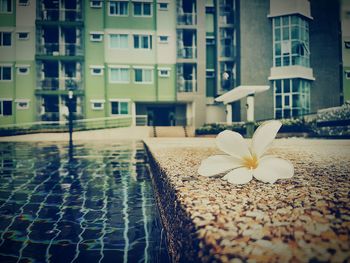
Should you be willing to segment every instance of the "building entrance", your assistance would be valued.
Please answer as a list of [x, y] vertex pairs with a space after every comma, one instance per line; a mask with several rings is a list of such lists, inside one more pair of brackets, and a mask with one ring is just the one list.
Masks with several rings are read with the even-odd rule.
[[160, 107], [149, 107], [147, 108], [148, 116], [148, 125], [153, 126], [174, 126], [175, 124], [175, 108], [173, 107], [162, 107], [158, 106]]

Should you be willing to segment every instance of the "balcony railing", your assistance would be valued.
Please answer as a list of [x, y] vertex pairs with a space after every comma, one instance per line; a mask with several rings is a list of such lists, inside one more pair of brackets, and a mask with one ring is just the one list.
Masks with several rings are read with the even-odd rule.
[[78, 90], [82, 89], [82, 81], [81, 79], [65, 77], [66, 78], [46, 78], [42, 80], [39, 80], [37, 84], [37, 89], [40, 90]]
[[235, 49], [234, 46], [226, 45], [222, 46], [221, 47], [220, 52], [220, 56], [223, 57], [231, 58], [234, 57], [235, 53]]
[[82, 21], [82, 11], [77, 9], [46, 9], [39, 11], [37, 17], [38, 20], [51, 21]]
[[184, 13], [182, 14], [178, 14], [177, 17], [177, 24], [180, 25], [196, 25], [197, 23], [197, 18], [196, 13]]
[[178, 58], [181, 58], [192, 59], [197, 57], [196, 52], [196, 48], [194, 47], [185, 47], [181, 48], [178, 48], [177, 55]]
[[196, 91], [196, 81], [194, 80], [184, 80], [180, 78], [178, 82], [178, 92], [192, 92]]
[[45, 44], [37, 45], [37, 54], [42, 55], [59, 56], [57, 55], [70, 56], [82, 56], [83, 54], [82, 46], [81, 45], [71, 44], [65, 44], [51, 43], [47, 43]]
[[234, 17], [232, 13], [233, 12], [225, 11], [220, 11], [219, 22], [219, 24], [224, 25], [230, 25], [234, 24]]

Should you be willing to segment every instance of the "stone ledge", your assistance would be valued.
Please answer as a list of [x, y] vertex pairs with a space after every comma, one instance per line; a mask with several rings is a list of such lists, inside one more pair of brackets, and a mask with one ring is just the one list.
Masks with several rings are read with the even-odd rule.
[[245, 185], [233, 185], [219, 178], [207, 178], [197, 175], [197, 169], [202, 159], [219, 152], [214, 143], [214, 139], [202, 138], [193, 138], [189, 139], [146, 139], [145, 143], [148, 151], [161, 213], [169, 244], [169, 248], [173, 261], [180, 262], [310, 262], [314, 261], [345, 262], [350, 260], [350, 166], [350, 140], [337, 140], [281, 139], [275, 142], [269, 153], [291, 160], [295, 167], [295, 176], [291, 179], [278, 181], [272, 185], [254, 180]]

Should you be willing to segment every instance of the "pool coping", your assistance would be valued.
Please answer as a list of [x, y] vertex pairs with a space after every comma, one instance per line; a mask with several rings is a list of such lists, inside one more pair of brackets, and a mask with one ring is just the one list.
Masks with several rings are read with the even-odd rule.
[[[201, 159], [219, 151], [214, 147], [213, 139], [203, 138], [198, 142], [194, 143], [196, 139], [162, 139], [144, 139], [145, 148], [147, 152], [158, 205], [163, 223], [167, 236], [169, 252], [173, 262], [241, 262], [249, 259], [268, 262], [278, 262], [282, 260], [286, 262], [291, 260], [306, 261], [307, 257], [303, 256], [302, 249], [306, 249], [309, 260], [313, 258], [319, 259], [327, 255], [329, 262], [336, 262], [343, 258], [350, 259], [350, 210], [345, 204], [350, 202], [350, 196], [340, 196], [340, 209], [345, 210], [338, 220], [342, 225], [341, 230], [347, 229], [347, 233], [336, 232], [332, 230], [335, 221], [329, 213], [321, 205], [317, 205], [315, 209], [297, 206], [294, 210], [301, 214], [296, 217], [296, 226], [293, 225], [293, 238], [287, 242], [277, 242], [274, 254], [263, 254], [271, 248], [271, 241], [258, 236], [257, 231], [253, 232], [247, 229], [246, 233], [232, 236], [229, 229], [231, 223], [234, 229], [237, 223], [233, 220], [225, 222], [228, 218], [216, 216], [210, 208], [213, 204], [213, 194], [206, 187], [213, 183], [213, 190], [224, 189], [231, 193], [236, 192], [239, 197], [240, 191], [246, 188], [248, 192], [257, 187], [261, 187], [263, 193], [267, 188], [271, 191], [281, 191], [281, 189], [303, 189], [302, 194], [307, 195], [306, 190], [312, 190], [319, 191], [313, 186], [314, 180], [308, 185], [305, 181], [301, 172], [310, 168], [303, 166], [304, 162], [311, 163], [316, 160], [316, 166], [309, 170], [322, 178], [319, 188], [323, 191], [327, 190], [329, 178], [325, 176], [330, 170], [322, 164], [328, 158], [326, 154], [316, 157], [319, 151], [318, 144], [321, 140], [296, 139], [301, 147], [293, 147], [293, 140], [282, 138], [282, 145], [273, 149], [277, 153], [282, 153], [283, 157], [290, 157], [296, 168], [296, 175], [290, 180], [282, 181], [271, 186], [255, 181], [246, 186], [233, 187], [221, 179], [201, 178], [195, 173]], [[341, 172], [350, 158], [345, 155], [350, 152], [350, 140], [328, 141], [324, 147], [332, 146], [334, 151], [345, 143], [346, 149], [340, 155], [347, 158], [340, 160], [339, 169], [332, 164], [330, 168], [349, 179], [349, 168]], [[203, 213], [198, 215], [198, 206], [191, 206], [191, 192], [196, 191], [192, 186], [186, 187], [186, 183], [198, 179], [197, 189], [202, 191], [202, 196], [208, 201], [207, 205], [201, 206]], [[251, 204], [248, 211], [241, 210], [240, 218], [249, 220], [248, 224], [252, 224], [259, 219]], [[270, 229], [279, 230], [286, 224], [282, 221], [275, 221], [275, 210], [270, 214], [265, 212], [262, 216], [268, 216], [272, 223]], [[186, 157], [193, 166], [182, 169], [181, 164], [184, 160]], [[340, 187], [350, 189], [349, 182], [340, 181]], [[306, 160], [299, 161], [299, 150], [306, 156]], [[278, 207], [276, 212], [288, 213], [284, 207]], [[309, 245], [309, 237], [320, 246]], [[329, 253], [335, 246], [337, 249], [334, 256]], [[225, 213], [229, 210], [220, 206], [219, 211]], [[217, 191], [218, 202], [224, 197]], [[231, 238], [231, 240], [220, 239], [217, 235]], [[311, 200], [314, 192], [304, 198]], [[323, 202], [325, 197], [319, 197], [316, 201]], [[305, 230], [301, 224], [311, 224]], [[243, 252], [237, 249], [239, 245], [243, 246]], [[287, 144], [283, 145], [286, 141], [292, 142], [291, 146]], [[328, 253], [322, 254], [321, 248]], [[301, 148], [306, 141], [306, 148]], [[185, 156], [181, 156], [181, 149]], [[183, 166], [188, 165], [184, 161]], [[285, 252], [291, 249], [291, 253]], [[305, 243], [304, 247], [299, 246]], [[316, 151], [312, 148], [316, 146]]]

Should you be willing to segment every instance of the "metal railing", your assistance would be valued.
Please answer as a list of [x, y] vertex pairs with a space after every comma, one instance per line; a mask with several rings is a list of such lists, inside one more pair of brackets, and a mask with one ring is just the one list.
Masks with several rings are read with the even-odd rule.
[[45, 9], [39, 11], [37, 17], [37, 19], [47, 21], [82, 21], [82, 11], [77, 9]]
[[77, 78], [63, 77], [59, 78], [46, 78], [37, 82], [37, 89], [40, 90], [81, 90], [82, 88], [82, 80]]
[[197, 23], [197, 18], [196, 13], [184, 13], [182, 14], [178, 14], [177, 17], [177, 24], [180, 25], [196, 25]]
[[197, 50], [196, 47], [185, 47], [181, 48], [178, 48], [177, 53], [177, 57], [180, 58], [192, 59], [197, 57], [196, 50]]
[[81, 45], [79, 45], [71, 43], [62, 44], [54, 43], [44, 43], [46, 44], [41, 44], [37, 45], [37, 54], [40, 55], [49, 55], [56, 56], [60, 55], [69, 56], [82, 56], [83, 54], [83, 50]]
[[[60, 116], [60, 112], [47, 112], [40, 117], [43, 121], [13, 124], [0, 125], [0, 135], [5, 136], [10, 135], [39, 132], [68, 132], [68, 120], [59, 120]], [[117, 116], [100, 118], [80, 119], [81, 115], [73, 113], [73, 130], [76, 131], [113, 128], [130, 127], [133, 125], [133, 119], [132, 115], [121, 115]], [[136, 115], [136, 126], [147, 126], [147, 115]]]
[[224, 25], [230, 25], [234, 24], [234, 17], [232, 13], [233, 12], [227, 11], [220, 11], [219, 20], [219, 24]]
[[179, 80], [178, 83], [178, 92], [192, 92], [196, 91], [196, 81], [194, 80]]

